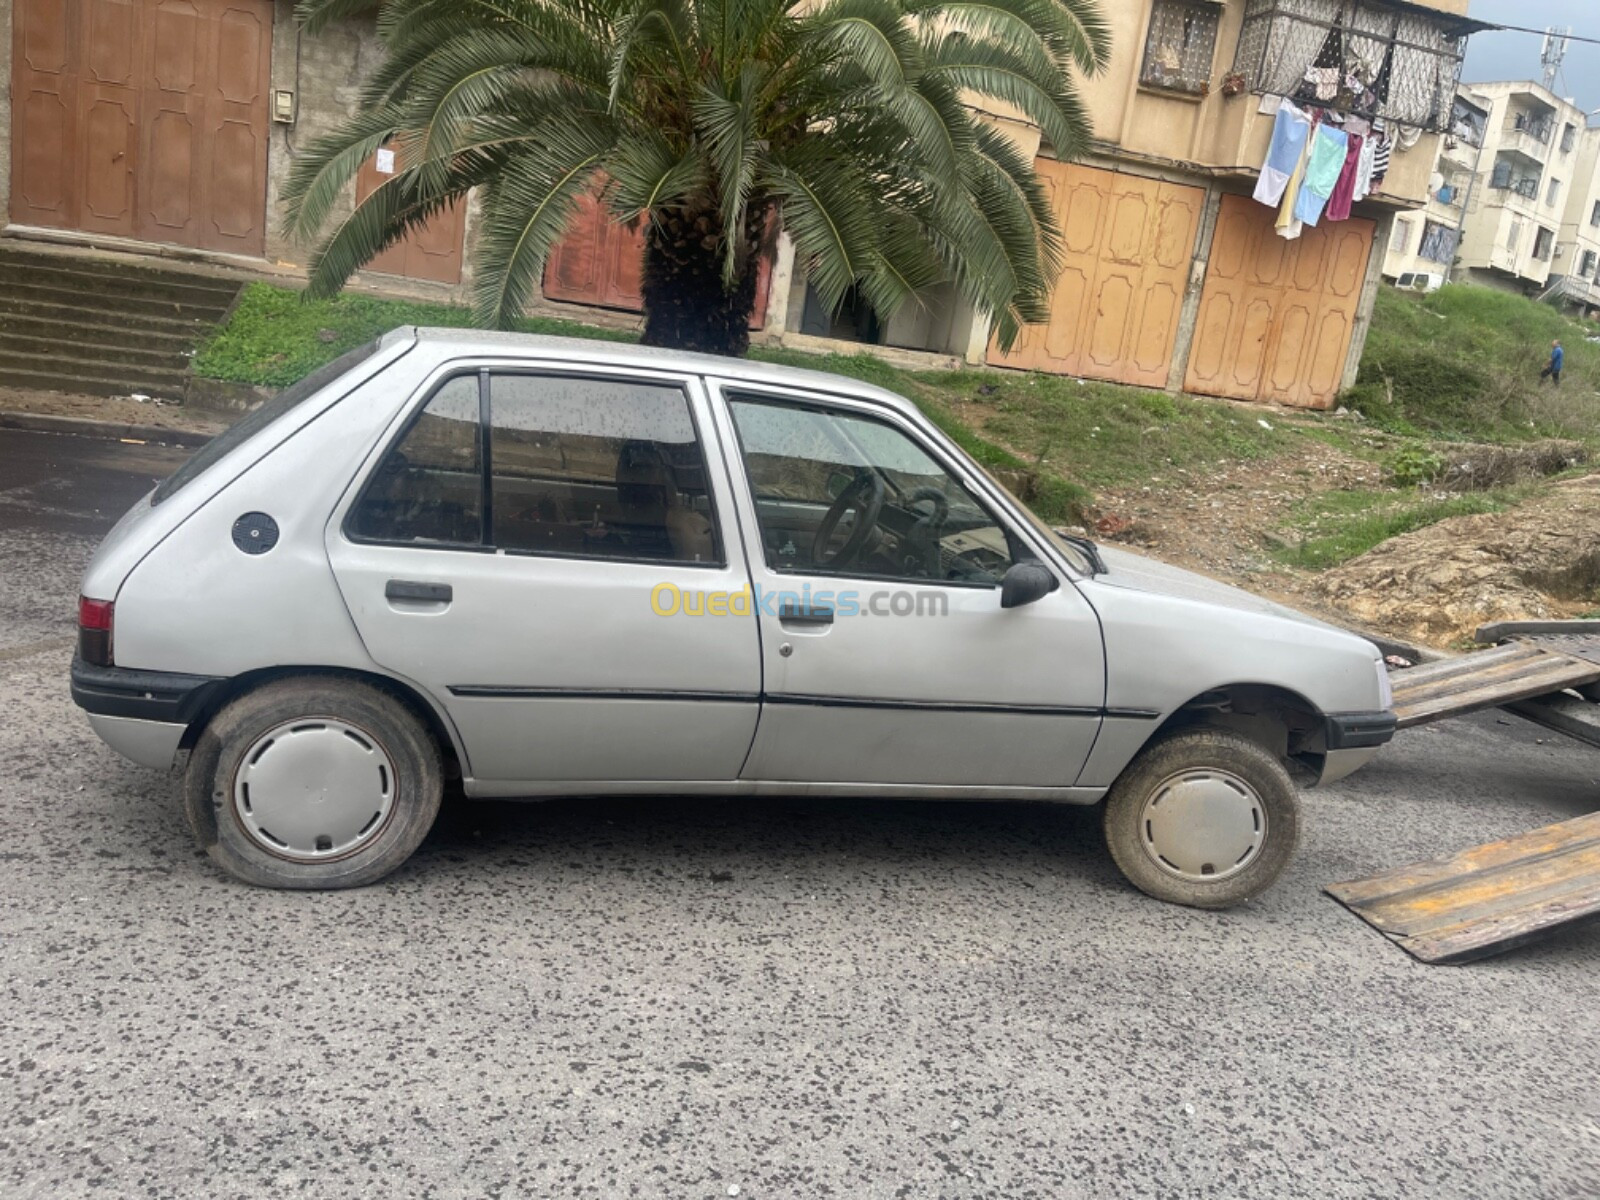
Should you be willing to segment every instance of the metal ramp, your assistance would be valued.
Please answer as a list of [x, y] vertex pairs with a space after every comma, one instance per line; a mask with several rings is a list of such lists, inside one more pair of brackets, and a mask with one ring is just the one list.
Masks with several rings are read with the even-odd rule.
[[1445, 860], [1409, 865], [1368, 879], [1328, 886], [1326, 892], [1419, 960], [1437, 964], [1461, 963], [1496, 954], [1535, 939], [1556, 927], [1600, 914], [1600, 812], [1465, 851]]
[[[1407, 865], [1367, 879], [1328, 886], [1326, 892], [1422, 962], [1461, 963], [1499, 953], [1535, 939], [1556, 928], [1600, 914], [1600, 812], [1461, 852], [1448, 859]], [[1395, 710], [1401, 730], [1497, 706], [1567, 736], [1600, 746], [1600, 621], [1498, 623], [1477, 630], [1476, 640], [1495, 647], [1405, 670], [1393, 676]]]

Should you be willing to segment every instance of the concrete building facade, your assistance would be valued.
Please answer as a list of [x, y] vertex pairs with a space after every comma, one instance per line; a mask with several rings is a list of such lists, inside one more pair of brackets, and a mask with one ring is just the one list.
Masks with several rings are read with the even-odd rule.
[[[1586, 153], [1585, 113], [1535, 82], [1496, 82], [1462, 87], [1455, 103], [1456, 125], [1441, 145], [1425, 208], [1397, 219], [1408, 226], [1409, 237], [1393, 239], [1384, 273], [1394, 277], [1406, 271], [1442, 271], [1457, 280], [1539, 295], [1561, 271], [1562, 229], [1572, 199], [1591, 192], [1594, 156]], [[1482, 138], [1472, 146], [1470, 134], [1481, 123]], [[1459, 242], [1440, 227], [1451, 225], [1459, 232]]]
[[[760, 337], [801, 345], [865, 342], [896, 352], [1015, 366], [1216, 395], [1325, 407], [1354, 377], [1396, 212], [1427, 204], [1441, 137], [1450, 129], [1465, 38], [1480, 25], [1465, 18], [1467, 0], [1119, 0], [1101, 5], [1114, 34], [1111, 68], [1081, 88], [1095, 130], [1090, 154], [1065, 164], [1016, 111], [984, 114], [1036, 157], [1065, 233], [1068, 262], [1054, 293], [1051, 318], [1004, 356], [991, 346], [987, 325], [946, 287], [883, 321], [868, 312], [821, 312], [784, 237], [764, 271]], [[311, 38], [292, 22], [293, 0], [0, 0], [0, 34], [13, 50], [0, 58], [0, 180], [9, 235], [85, 241], [158, 253], [211, 256], [293, 276], [310, 252], [281, 238], [281, 189], [299, 146], [352, 114], [360, 81], [382, 55], [370, 17], [346, 20]], [[1387, 176], [1345, 221], [1323, 222], [1293, 242], [1273, 235], [1273, 210], [1249, 198], [1266, 156], [1280, 97], [1333, 115], [1384, 119], [1395, 141]], [[637, 311], [638, 236], [613, 224], [597, 204], [583, 213], [546, 274], [544, 306], [621, 321]], [[459, 299], [469, 291], [475, 213], [468, 202], [371, 266], [362, 279], [387, 289]], [[372, 161], [346, 201], [352, 205], [393, 163]], [[1507, 154], [1538, 140], [1519, 128]]]

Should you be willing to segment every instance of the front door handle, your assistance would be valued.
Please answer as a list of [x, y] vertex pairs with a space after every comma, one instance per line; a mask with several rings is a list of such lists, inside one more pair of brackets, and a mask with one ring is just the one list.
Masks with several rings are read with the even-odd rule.
[[791, 601], [786, 601], [779, 606], [779, 621], [795, 624], [832, 624], [834, 619], [833, 608], [814, 605], [802, 606]]
[[391, 601], [405, 601], [431, 603], [450, 603], [453, 598], [453, 587], [448, 584], [392, 579], [386, 583], [385, 598]]

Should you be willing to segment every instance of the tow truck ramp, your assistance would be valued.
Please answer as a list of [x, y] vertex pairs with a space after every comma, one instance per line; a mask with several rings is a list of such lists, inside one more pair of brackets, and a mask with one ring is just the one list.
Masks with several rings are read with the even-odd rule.
[[[1327, 893], [1422, 962], [1441, 964], [1463, 963], [1502, 952], [1577, 921], [1600, 915], [1600, 816], [1599, 812], [1464, 851], [1447, 859], [1404, 866], [1370, 878], [1326, 887]], [[1600, 625], [1600, 621], [1501, 623], [1478, 630], [1477, 641], [1500, 644], [1490, 649], [1407, 669], [1394, 678], [1395, 709], [1401, 729], [1498, 706], [1560, 733], [1600, 748]]]

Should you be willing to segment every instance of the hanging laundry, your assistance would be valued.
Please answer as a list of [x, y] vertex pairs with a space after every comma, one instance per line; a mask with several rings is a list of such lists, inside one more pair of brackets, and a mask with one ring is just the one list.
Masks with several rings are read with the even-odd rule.
[[1442, 186], [1437, 190], [1436, 197], [1441, 203], [1448, 205], [1454, 202], [1455, 190], [1451, 185], [1447, 184]]
[[1344, 162], [1327, 204], [1326, 216], [1329, 221], [1349, 220], [1364, 139], [1359, 135], [1347, 135], [1348, 142]]
[[1373, 132], [1364, 138], [1358, 165], [1356, 185], [1352, 197], [1353, 201], [1361, 201], [1371, 194], [1373, 183], [1373, 165], [1377, 147], [1378, 135]]
[[1300, 237], [1303, 231], [1303, 222], [1294, 219], [1293, 212], [1303, 180], [1304, 172], [1309, 158], [1310, 142], [1308, 137], [1306, 146], [1302, 151], [1285, 190], [1275, 225], [1277, 235], [1287, 240], [1294, 240]]
[[1378, 191], [1389, 168], [1392, 150], [1392, 142], [1385, 123], [1380, 120], [1374, 122], [1374, 136], [1380, 139], [1374, 151], [1371, 190]]
[[1281, 200], [1290, 178], [1303, 153], [1311, 128], [1310, 117], [1287, 99], [1281, 101], [1276, 115], [1268, 154], [1254, 192], [1254, 199], [1269, 206], [1277, 206]]
[[1323, 125], [1312, 135], [1306, 171], [1294, 209], [1294, 217], [1314, 227], [1319, 221], [1343, 170], [1347, 155], [1349, 138], [1344, 131]]

